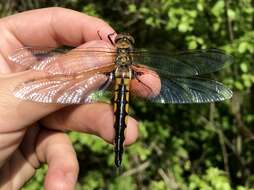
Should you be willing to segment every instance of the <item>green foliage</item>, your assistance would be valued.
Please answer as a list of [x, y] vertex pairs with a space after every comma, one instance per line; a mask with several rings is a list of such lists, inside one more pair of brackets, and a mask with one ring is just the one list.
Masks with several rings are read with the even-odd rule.
[[227, 176], [221, 171], [216, 168], [209, 168], [206, 172], [206, 174], [201, 177], [198, 176], [194, 174], [191, 175], [189, 179], [190, 180], [189, 187], [190, 190], [198, 189], [203, 190], [221, 190], [219, 189], [227, 190], [231, 190], [230, 183]]
[[45, 165], [42, 166], [42, 167], [37, 170], [35, 175], [34, 176], [33, 180], [29, 181], [24, 188], [21, 189], [23, 190], [44, 190], [43, 185], [45, 174], [47, 170], [47, 166]]
[[[55, 2], [37, 1], [16, 1], [9, 6], [1, 4], [2, 15], [34, 8], [57, 5], [74, 9], [95, 16], [102, 18], [108, 22], [119, 32], [131, 32], [135, 38], [138, 47], [162, 48], [171, 51], [178, 51], [188, 49], [213, 48], [220, 48], [233, 55], [236, 62], [231, 66], [216, 74], [216, 78], [232, 88], [235, 94], [232, 100], [220, 103], [205, 105], [153, 105], [143, 102], [132, 102], [132, 114], [140, 120], [140, 136], [137, 143], [127, 148], [124, 156], [122, 174], [118, 177], [114, 167], [112, 146], [93, 136], [71, 132], [70, 136], [77, 152], [80, 164], [80, 174], [77, 189], [141, 189], [162, 190], [167, 189], [200, 190], [249, 190], [254, 189], [254, 156], [253, 135], [254, 113], [253, 107], [254, 79], [253, 71], [254, 49], [254, 34], [253, 30], [254, 16], [253, 0], [216, 0], [212, 1], [202, 0], [150, 0], [136, 1], [132, 0], [108, 1], [99, 0], [95, 1], [65, 0]], [[37, 175], [27, 185], [24, 189], [42, 189], [42, 172], [38, 171]]]

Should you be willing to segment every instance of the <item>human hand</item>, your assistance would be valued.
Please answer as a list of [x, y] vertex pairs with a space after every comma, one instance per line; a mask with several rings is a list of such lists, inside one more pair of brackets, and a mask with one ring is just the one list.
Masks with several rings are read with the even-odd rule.
[[[114, 30], [102, 20], [73, 11], [60, 8], [47, 8], [22, 13], [1, 19], [0, 22], [0, 70], [1, 74], [0, 81], [0, 189], [6, 189], [11, 190], [20, 189], [24, 184], [28, 180], [33, 176], [40, 163], [48, 163], [48, 169], [45, 180], [45, 189], [66, 189], [70, 190], [75, 188], [78, 172], [78, 164], [75, 152], [66, 134], [62, 131], [69, 130], [73, 130], [97, 135], [108, 142], [112, 142], [114, 134], [113, 123], [113, 112], [110, 105], [100, 103], [71, 107], [67, 107], [63, 109], [60, 105], [35, 103], [27, 101], [21, 101], [15, 98], [12, 93], [13, 89], [18, 85], [26, 81], [35, 77], [38, 73], [30, 70], [26, 71], [22, 70], [8, 61], [8, 56], [13, 53], [16, 49], [26, 45], [56, 47], [61, 45], [80, 46], [87, 46], [92, 45], [88, 41], [99, 40], [98, 31], [104, 41], [95, 41], [92, 44], [101, 43], [107, 44], [107, 35]], [[130, 116], [125, 136], [125, 144], [133, 143], [137, 137], [137, 122]], [[39, 119], [42, 126], [38, 126], [37, 122]]]

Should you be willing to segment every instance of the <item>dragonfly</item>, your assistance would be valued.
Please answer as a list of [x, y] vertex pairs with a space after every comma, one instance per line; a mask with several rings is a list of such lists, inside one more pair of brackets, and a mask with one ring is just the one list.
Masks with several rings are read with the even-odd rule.
[[[152, 51], [145, 49], [134, 49], [134, 39], [130, 34], [120, 33], [115, 37], [114, 41], [108, 36], [113, 47], [96, 47], [67, 50], [28, 46], [17, 49], [14, 53], [9, 56], [10, 61], [25, 68], [46, 73], [46, 75], [40, 78], [27, 81], [17, 86], [13, 92], [16, 97], [22, 100], [53, 104], [87, 104], [102, 100], [105, 95], [111, 96], [113, 105], [114, 115], [114, 125], [115, 135], [114, 140], [115, 162], [116, 167], [120, 168], [124, 149], [125, 131], [128, 121], [130, 95], [143, 98], [149, 101], [157, 103], [175, 103], [179, 104], [188, 103], [205, 103], [221, 101], [232, 98], [232, 91], [221, 83], [203, 76], [217, 71], [232, 63], [233, 57], [217, 49], [193, 50], [177, 53], [173, 53], [162, 51]], [[144, 79], [149, 75], [158, 82], [157, 86], [151, 85], [151, 81]], [[103, 64], [99, 64], [102, 60]]]

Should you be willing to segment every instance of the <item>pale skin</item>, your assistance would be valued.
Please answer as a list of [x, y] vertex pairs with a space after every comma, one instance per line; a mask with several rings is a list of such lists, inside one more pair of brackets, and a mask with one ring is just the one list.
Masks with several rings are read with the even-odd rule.
[[[19, 84], [35, 77], [38, 73], [30, 70], [26, 71], [22, 68], [14, 65], [8, 61], [8, 56], [16, 49], [26, 45], [57, 47], [63, 45], [82, 47], [96, 46], [97, 44], [111, 46], [107, 36], [115, 31], [109, 25], [100, 19], [88, 16], [71, 10], [60, 8], [49, 8], [30, 11], [3, 18], [0, 21], [0, 97], [0, 190], [16, 190], [21, 188], [34, 174], [41, 163], [48, 163], [48, 170], [45, 178], [44, 187], [47, 190], [70, 189], [75, 189], [79, 168], [75, 152], [68, 137], [63, 131], [70, 130], [97, 135], [107, 142], [112, 143], [114, 138], [113, 119], [113, 111], [111, 105], [103, 103], [65, 107], [54, 104], [43, 104], [20, 100], [14, 97], [12, 93], [13, 89]], [[137, 138], [138, 134], [137, 125], [137, 121], [129, 116], [125, 137], [125, 146], [133, 143]], [[149, 75], [142, 79], [150, 85], [153, 80], [152, 76]], [[102, 41], [98, 35], [99, 30]], [[38, 121], [40, 121], [41, 126], [38, 126]]]

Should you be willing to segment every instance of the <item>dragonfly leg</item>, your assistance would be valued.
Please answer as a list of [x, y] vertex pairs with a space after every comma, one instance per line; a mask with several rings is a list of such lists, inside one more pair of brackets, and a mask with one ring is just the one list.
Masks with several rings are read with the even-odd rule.
[[99, 37], [101, 41], [102, 39], [102, 38], [100, 34], [100, 32], [101, 31], [97, 30], [97, 34]]
[[108, 88], [112, 83], [114, 77], [114, 73], [112, 72], [104, 74], [108, 77], [107, 79], [100, 89], [100, 90], [104, 90]]
[[[114, 45], [114, 43], [112, 39], [112, 36], [116, 34], [116, 32], [113, 32], [109, 34], [108, 35], [107, 37], [111, 44]], [[102, 39], [102, 38], [100, 34], [100, 32], [101, 31], [97, 30], [97, 33], [100, 39], [101, 41]]]
[[112, 36], [116, 34], [116, 32], [111, 32], [113, 33], [108, 34], [108, 38], [112, 45], [114, 45], [114, 43], [112, 39]]

